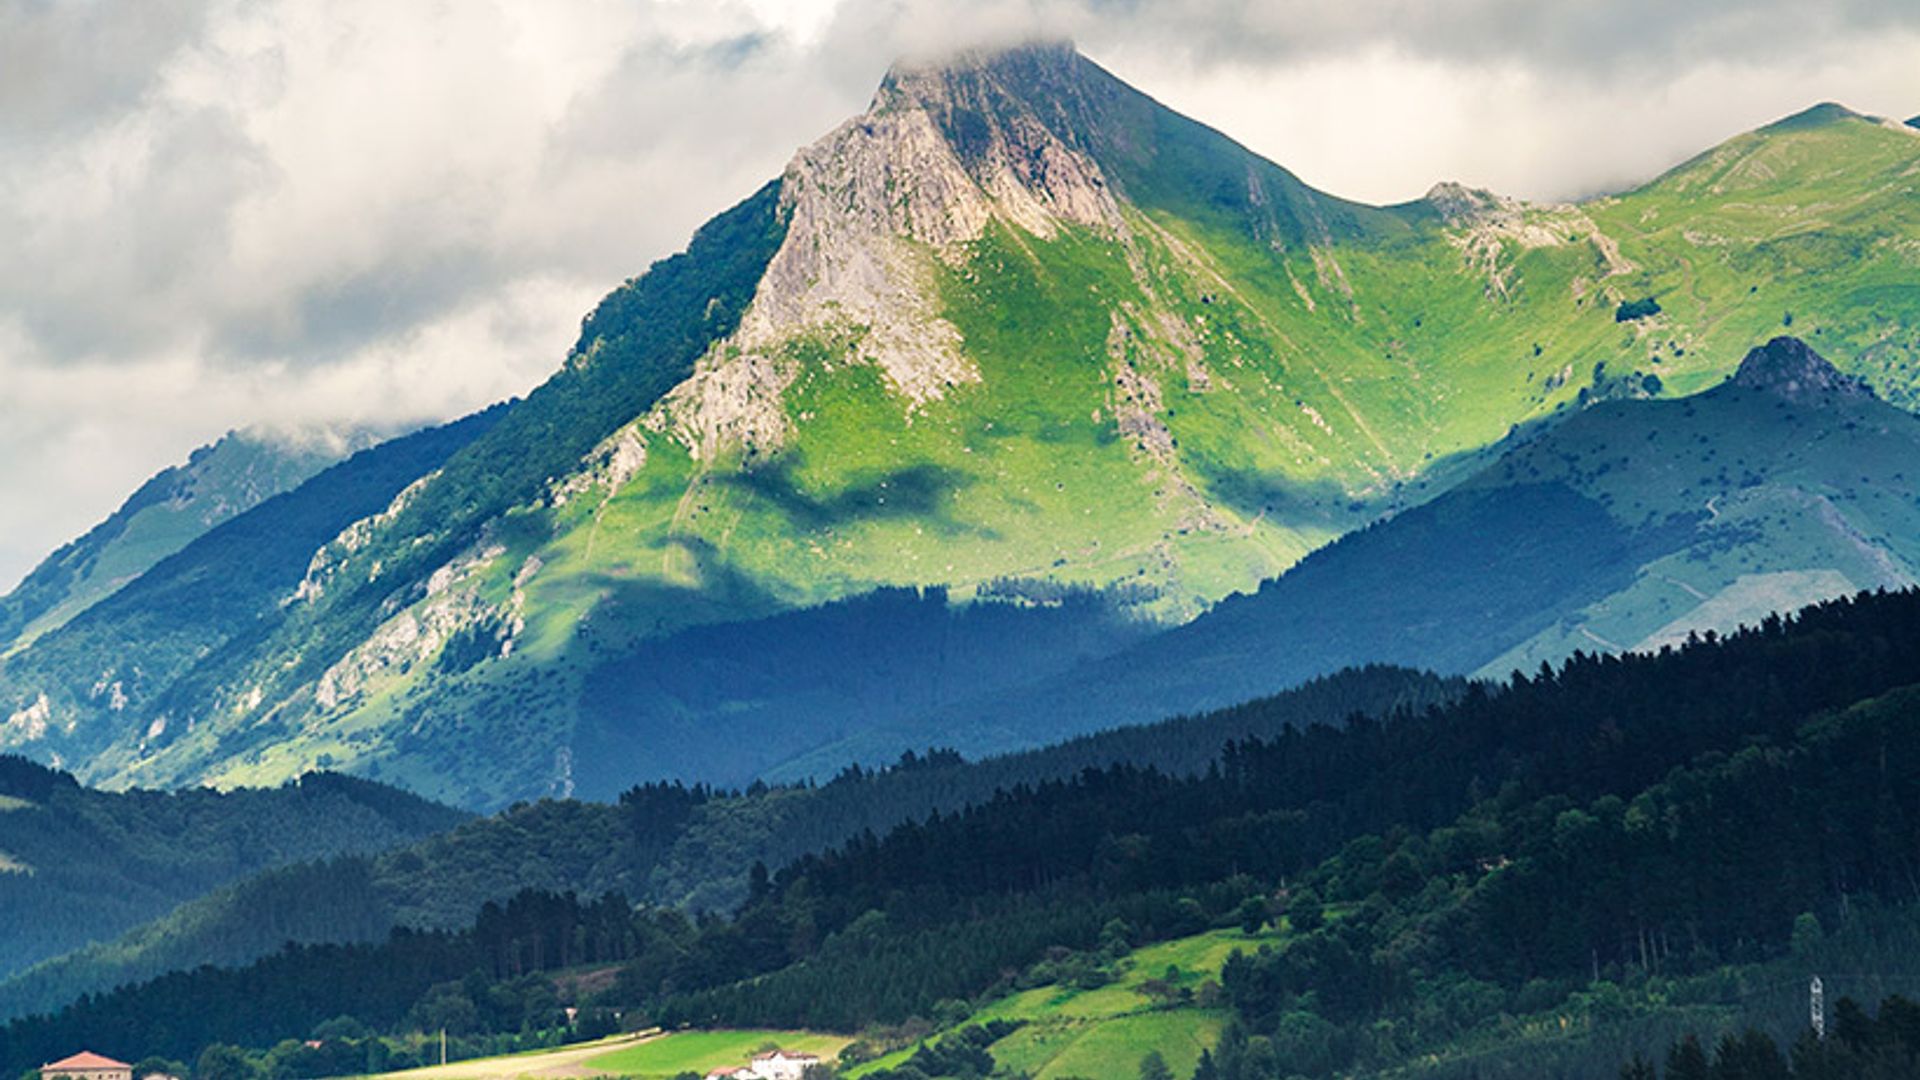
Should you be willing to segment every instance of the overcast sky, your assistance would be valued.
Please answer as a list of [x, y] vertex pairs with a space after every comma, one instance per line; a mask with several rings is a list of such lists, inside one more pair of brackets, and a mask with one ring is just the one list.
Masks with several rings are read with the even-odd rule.
[[584, 312], [612, 285], [681, 245], [694, 226], [776, 174], [795, 149], [862, 108], [893, 57], [1038, 35], [1069, 37], [1118, 75], [1341, 195], [1379, 202], [1408, 200], [1444, 178], [1536, 198], [1568, 198], [1633, 184], [1724, 137], [1824, 99], [1898, 118], [1920, 113], [1920, 7], [1911, 0], [1687, 0], [1278, 0], [797, 0], [0, 0], [0, 589], [108, 512], [145, 477], [230, 428], [262, 423], [288, 432], [444, 418], [528, 389], [558, 364]]

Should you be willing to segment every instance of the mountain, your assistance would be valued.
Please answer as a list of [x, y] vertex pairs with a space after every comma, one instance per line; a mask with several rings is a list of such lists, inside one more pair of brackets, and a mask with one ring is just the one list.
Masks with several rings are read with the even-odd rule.
[[[322, 761], [476, 807], [567, 788], [595, 731], [636, 731], [644, 716], [604, 716], [605, 688], [644, 684], [660, 642], [701, 627], [746, 623], [891, 587], [941, 586], [955, 604], [994, 594], [1006, 580], [1099, 589], [1134, 615], [1177, 624], [1379, 516], [1413, 508], [1484, 465], [1501, 439], [1563, 420], [1594, 401], [1692, 393], [1722, 381], [1740, 350], [1788, 320], [1896, 405], [1914, 401], [1920, 301], [1910, 265], [1920, 217], [1909, 191], [1920, 135], [1824, 107], [1730, 141], [1636, 191], [1579, 205], [1531, 205], [1450, 183], [1406, 205], [1373, 208], [1321, 193], [1215, 131], [1164, 108], [1065, 46], [1035, 45], [890, 71], [867, 111], [800, 152], [779, 178], [701, 229], [687, 249], [612, 292], [589, 317], [561, 369], [464, 448], [416, 474], [398, 501], [365, 511], [307, 549], [304, 575], [252, 578], [247, 631], [182, 651], [134, 597], [111, 613], [44, 637], [0, 668], [1, 745], [72, 764], [97, 783], [271, 783]], [[730, 728], [724, 708], [679, 714], [701, 737], [644, 767], [696, 776], [735, 776], [772, 748], [793, 759], [859, 734], [815, 702], [774, 747], [756, 748], [785, 691], [774, 686]], [[867, 685], [836, 700], [868, 703], [882, 688]], [[120, 682], [120, 708], [89, 691]]]
[[394, 847], [455, 826], [465, 815], [382, 785], [335, 775], [311, 775], [276, 789], [222, 794], [206, 791], [108, 793], [82, 788], [69, 776], [12, 756], [0, 757], [0, 908], [9, 928], [0, 943], [0, 977], [94, 941], [110, 939], [221, 885], [285, 863]]
[[0, 598], [0, 653], [13, 652], [61, 625], [213, 527], [291, 488], [352, 452], [377, 440], [371, 431], [292, 439], [252, 431], [234, 432], [194, 451], [185, 463], [162, 470], [136, 490], [112, 515], [44, 560], [13, 591]]
[[1098, 722], [1114, 723], [1211, 708], [1355, 663], [1384, 662], [1497, 679], [1584, 652], [1656, 651], [1699, 632], [1726, 632], [1772, 613], [1860, 590], [1908, 587], [1920, 572], [1920, 418], [1879, 400], [1863, 381], [1841, 373], [1797, 338], [1781, 337], [1749, 351], [1733, 375], [1713, 390], [1683, 398], [1600, 402], [1526, 441], [1444, 495], [1336, 541], [1252, 594], [1229, 598], [1193, 622], [1052, 679], [988, 700], [955, 705], [815, 755], [817, 761], [864, 760], [939, 732], [963, 732], [997, 747], [1025, 737], [1041, 742]]

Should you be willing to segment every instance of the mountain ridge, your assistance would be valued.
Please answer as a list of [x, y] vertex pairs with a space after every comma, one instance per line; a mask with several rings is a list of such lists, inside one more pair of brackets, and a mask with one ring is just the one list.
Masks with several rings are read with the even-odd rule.
[[9, 977], [33, 964], [102, 939], [108, 940], [214, 888], [278, 865], [349, 854], [373, 852], [453, 827], [466, 815], [364, 780], [328, 774], [312, 774], [275, 789], [224, 795], [208, 791], [107, 793], [80, 787], [70, 775], [0, 754], [0, 910], [7, 912], [9, 932], [0, 944], [0, 978]]
[[308, 437], [280, 437], [266, 431], [235, 431], [192, 451], [185, 462], [163, 468], [128, 496], [112, 513], [82, 535], [54, 550], [0, 599], [0, 654], [15, 651], [60, 625], [212, 527], [301, 482], [319, 470], [384, 437], [366, 429]]
[[[1920, 473], [1902, 467], [1920, 453], [1920, 419], [1886, 404], [1796, 338], [1780, 337], [1752, 349], [1719, 387], [1689, 398], [1602, 402], [1518, 445], [1444, 495], [1337, 540], [1254, 593], [1230, 598], [1194, 621], [1049, 679], [972, 705], [952, 705], [890, 732], [870, 756], [947, 731], [985, 733], [1010, 741], [1070, 736], [1090, 709], [1114, 723], [1216, 708], [1354, 663], [1374, 660], [1496, 680], [1583, 652], [1656, 651], [1697, 631], [1727, 632], [1776, 611], [1865, 589], [1910, 587], [1920, 574]], [[982, 746], [959, 737], [963, 753]], [[832, 750], [813, 760], [834, 763]]]

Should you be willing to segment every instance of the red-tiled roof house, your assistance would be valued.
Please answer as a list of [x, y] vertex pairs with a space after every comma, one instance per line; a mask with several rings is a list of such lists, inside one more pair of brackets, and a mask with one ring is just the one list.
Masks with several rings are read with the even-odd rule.
[[132, 1080], [132, 1066], [88, 1051], [83, 1051], [60, 1061], [44, 1065], [40, 1071], [43, 1080]]

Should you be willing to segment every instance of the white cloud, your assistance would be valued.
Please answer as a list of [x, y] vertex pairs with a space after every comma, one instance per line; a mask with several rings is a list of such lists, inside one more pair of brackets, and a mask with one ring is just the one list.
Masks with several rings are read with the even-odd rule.
[[380, 0], [0, 0], [0, 551], [0, 589], [56, 544], [98, 520], [145, 476], [230, 427], [440, 419], [529, 388], [560, 360], [583, 314], [607, 288], [682, 244], [694, 226], [776, 174], [793, 151], [863, 106], [890, 58], [1039, 34], [1073, 36], [1108, 68], [1339, 194], [1381, 202], [1412, 197], [1443, 177], [1537, 197], [1558, 197], [1631, 182], [1734, 132], [1827, 97], [1900, 116], [1920, 111], [1920, 18], [1901, 0], [1574, 3], [1569, 0], [1345, 0], [470, 0], [457, 4], [397, 4]]

